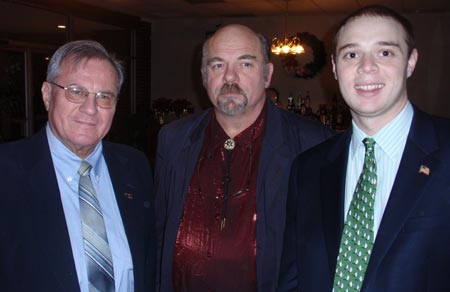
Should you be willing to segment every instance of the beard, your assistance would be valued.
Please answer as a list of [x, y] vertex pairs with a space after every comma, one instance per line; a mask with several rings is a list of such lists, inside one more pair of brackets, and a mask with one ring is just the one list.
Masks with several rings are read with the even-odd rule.
[[[246, 94], [236, 83], [228, 84], [228, 83], [223, 85], [223, 86], [219, 91], [217, 95], [217, 107], [219, 111], [229, 116], [233, 116], [242, 113], [246, 107], [248, 103], [248, 99]], [[225, 96], [225, 94], [235, 94], [232, 96]]]

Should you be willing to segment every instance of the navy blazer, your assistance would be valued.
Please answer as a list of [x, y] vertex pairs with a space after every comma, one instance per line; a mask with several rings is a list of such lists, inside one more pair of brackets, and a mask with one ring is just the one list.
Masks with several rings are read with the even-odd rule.
[[[38, 133], [29, 139], [0, 145], [0, 182], [2, 190], [0, 196], [0, 291], [22, 291], [71, 292], [80, 291], [69, 237], [56, 176], [44, 128]], [[131, 252], [134, 270], [135, 291], [154, 291], [155, 250], [154, 211], [152, 176], [148, 161], [142, 153], [127, 146], [103, 142], [103, 153], [111, 178]]]
[[[330, 130], [315, 122], [303, 118], [278, 108], [267, 100], [267, 112], [265, 130], [258, 171], [256, 200], [258, 217], [256, 235], [257, 254], [256, 258], [258, 291], [275, 291], [281, 254], [285, 216], [285, 211], [289, 173], [292, 161], [301, 152], [323, 141], [332, 134]], [[172, 280], [173, 256], [178, 229], [189, 184], [203, 143], [205, 130], [209, 122], [211, 114], [211, 109], [199, 114], [170, 124], [162, 128], [159, 135], [155, 175], [158, 245], [158, 257], [159, 271], [157, 275], [157, 281], [160, 291], [164, 292], [173, 291]]]
[[[399, 292], [450, 291], [450, 122], [444, 119], [433, 117], [415, 109], [412, 123], [396, 177], [377, 235], [361, 291], [368, 292]], [[287, 219], [282, 262], [281, 266], [279, 291], [328, 292], [332, 290], [335, 269], [341, 235], [344, 223], [344, 193], [348, 151], [351, 135], [349, 130], [304, 153], [293, 163], [288, 196]], [[430, 173], [425, 170], [420, 171], [421, 166], [428, 168]]]

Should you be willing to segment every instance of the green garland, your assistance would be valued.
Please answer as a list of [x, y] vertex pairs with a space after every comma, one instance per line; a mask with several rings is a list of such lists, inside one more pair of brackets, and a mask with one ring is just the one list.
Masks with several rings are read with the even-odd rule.
[[[285, 55], [281, 57], [281, 61], [284, 69], [289, 73], [294, 75], [295, 77], [300, 78], [308, 79], [313, 78], [321, 71], [326, 64], [326, 53], [325, 48], [323, 42], [314, 35], [307, 32], [303, 32], [301, 33], [297, 33], [298, 38], [299, 38], [302, 45], [308, 47], [312, 49], [313, 56], [313, 60], [311, 62], [304, 64], [298, 62], [295, 55]], [[309, 48], [305, 48], [306, 51]]]

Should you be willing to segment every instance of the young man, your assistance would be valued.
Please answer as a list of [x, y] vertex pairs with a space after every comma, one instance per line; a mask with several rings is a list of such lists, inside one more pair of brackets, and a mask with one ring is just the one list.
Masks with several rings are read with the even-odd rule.
[[350, 108], [353, 120], [351, 129], [308, 151], [294, 162], [289, 185], [287, 219], [279, 291], [381, 291], [385, 292], [438, 291], [449, 291], [450, 245], [450, 122], [421, 112], [409, 102], [406, 83], [413, 72], [418, 58], [411, 25], [406, 19], [390, 9], [380, 6], [368, 6], [357, 11], [344, 20], [335, 36], [335, 49], [332, 59], [334, 72], [344, 99]]

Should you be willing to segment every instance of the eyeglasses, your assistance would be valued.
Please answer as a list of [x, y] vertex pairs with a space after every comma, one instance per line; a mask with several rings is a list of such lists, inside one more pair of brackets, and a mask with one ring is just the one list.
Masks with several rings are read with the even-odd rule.
[[117, 101], [117, 97], [113, 93], [107, 92], [90, 92], [85, 88], [81, 86], [77, 85], [62, 86], [56, 83], [49, 81], [45, 81], [60, 88], [64, 90], [66, 99], [74, 103], [81, 104], [85, 102], [90, 93], [95, 95], [96, 105], [102, 108], [106, 109], [110, 109], [115, 105]]

